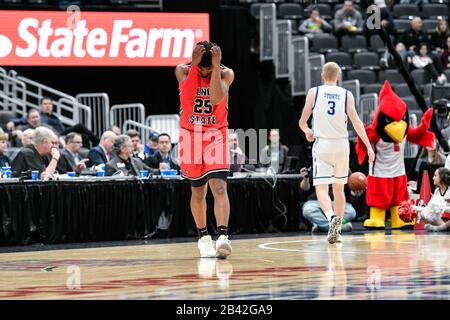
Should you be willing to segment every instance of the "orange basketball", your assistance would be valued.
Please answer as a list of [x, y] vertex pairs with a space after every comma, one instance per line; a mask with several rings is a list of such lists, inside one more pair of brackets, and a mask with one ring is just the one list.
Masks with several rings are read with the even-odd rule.
[[367, 187], [367, 179], [365, 175], [363, 173], [359, 172], [354, 172], [349, 176], [348, 183], [349, 188], [354, 191], [361, 191], [366, 189]]

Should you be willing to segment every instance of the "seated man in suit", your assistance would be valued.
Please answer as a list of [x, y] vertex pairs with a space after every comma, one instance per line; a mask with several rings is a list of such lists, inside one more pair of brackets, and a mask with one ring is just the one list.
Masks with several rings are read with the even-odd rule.
[[171, 139], [169, 135], [165, 133], [163, 133], [158, 136], [158, 151], [156, 151], [154, 155], [146, 159], [144, 162], [146, 164], [150, 167], [155, 169], [166, 170], [174, 169], [175, 170], [180, 170], [180, 166], [172, 157], [170, 153], [171, 149]]
[[99, 145], [91, 149], [88, 154], [89, 163], [88, 166], [96, 166], [100, 165], [105, 164], [113, 158], [113, 153], [112, 153], [114, 146], [114, 142], [117, 137], [115, 133], [111, 131], [105, 131], [102, 135]]
[[79, 175], [86, 167], [86, 163], [88, 160], [85, 154], [82, 154], [80, 151], [82, 144], [82, 138], [80, 134], [72, 132], [68, 134], [65, 138], [66, 146], [65, 144], [65, 149], [61, 152], [61, 156], [57, 167], [57, 171], [62, 174], [69, 172], [75, 172]]
[[133, 145], [131, 139], [128, 135], [119, 135], [116, 139], [114, 145], [114, 151], [116, 155], [113, 160], [109, 161], [106, 165], [106, 169], [105, 176], [111, 176], [121, 171], [125, 176], [135, 175], [133, 176], [139, 176], [140, 170], [147, 170], [152, 174], [152, 169], [147, 166], [138, 158], [132, 157]]

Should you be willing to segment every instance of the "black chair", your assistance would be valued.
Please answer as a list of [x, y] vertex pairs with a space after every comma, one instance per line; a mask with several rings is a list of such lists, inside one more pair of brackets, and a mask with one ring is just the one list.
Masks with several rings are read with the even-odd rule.
[[421, 69], [414, 69], [416, 70], [412, 70], [411, 75], [416, 85], [421, 86], [432, 82], [431, 78], [429, 76], [425, 70]]
[[353, 60], [351, 54], [346, 52], [332, 52], [327, 54], [326, 55], [326, 62], [335, 62], [340, 66], [342, 70], [351, 70], [353, 65]]
[[418, 105], [414, 97], [412, 96], [408, 96], [406, 97], [402, 97], [402, 100], [407, 104], [408, 108], [408, 110], [412, 110], [414, 111], [421, 110]]
[[362, 85], [362, 90], [364, 94], [366, 94], [375, 93], [379, 95], [380, 91], [382, 87], [382, 84], [380, 83], [376, 83], [374, 84], [367, 84], [363, 86]]
[[285, 19], [294, 19], [292, 20], [304, 18], [303, 17], [303, 8], [300, 4], [288, 3], [284, 3], [279, 5], [277, 12], [278, 17]]
[[396, 84], [406, 83], [405, 79], [403, 77], [397, 69], [386, 69], [388, 70], [381, 71], [380, 74], [380, 82], [383, 83], [387, 80], [391, 85]]
[[367, 42], [365, 37], [360, 35], [352, 36], [344, 35], [346, 36], [342, 36], [341, 41], [342, 42], [341, 46], [341, 50], [346, 51], [352, 53], [359, 52], [363, 52], [367, 51]]
[[448, 13], [448, 9], [447, 5], [443, 4], [427, 4], [422, 7], [422, 16], [429, 19], [431, 18], [435, 18], [440, 16], [443, 17], [447, 17]]
[[439, 20], [425, 19], [421, 21], [423, 21], [423, 29], [427, 34], [431, 34], [435, 31]]
[[359, 80], [360, 84], [363, 85], [378, 83], [378, 79], [375, 71], [369, 70], [351, 70], [347, 72], [347, 80], [355, 80], [355, 79]]
[[393, 16], [396, 18], [407, 18], [415, 16], [421, 16], [420, 11], [418, 6], [413, 4], [395, 4], [393, 8]]
[[410, 20], [404, 19], [395, 19], [394, 21], [395, 27], [397, 31], [397, 34], [400, 34], [407, 30], [409, 30], [411, 25], [410, 22]]
[[383, 52], [387, 49], [383, 41], [379, 35], [375, 34], [370, 36], [370, 49], [375, 52]]
[[407, 84], [405, 83], [401, 84], [395, 84], [393, 87], [393, 89], [398, 96], [403, 98], [404, 97], [411, 97], [412, 95], [412, 94]]
[[338, 51], [338, 42], [335, 36], [334, 36], [330, 34], [316, 34], [318, 35], [314, 35], [314, 37], [312, 41], [314, 51], [316, 51], [322, 53], [330, 52], [334, 52]]
[[357, 68], [371, 70], [378, 70], [380, 69], [379, 62], [379, 57], [377, 53], [373, 52], [359, 52], [354, 54], [354, 62]]

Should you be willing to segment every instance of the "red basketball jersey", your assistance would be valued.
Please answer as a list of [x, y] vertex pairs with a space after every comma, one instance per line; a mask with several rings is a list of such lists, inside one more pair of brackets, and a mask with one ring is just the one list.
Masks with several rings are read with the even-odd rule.
[[[199, 75], [197, 66], [190, 66], [189, 74], [187, 78], [179, 84], [180, 96], [180, 127], [189, 130], [193, 131], [196, 125], [204, 131], [213, 128], [220, 129], [228, 126], [227, 115], [228, 117], [228, 95], [226, 95], [220, 103], [216, 105], [211, 105], [210, 100], [210, 85], [211, 77], [203, 78]], [[222, 66], [220, 70], [224, 70]]]

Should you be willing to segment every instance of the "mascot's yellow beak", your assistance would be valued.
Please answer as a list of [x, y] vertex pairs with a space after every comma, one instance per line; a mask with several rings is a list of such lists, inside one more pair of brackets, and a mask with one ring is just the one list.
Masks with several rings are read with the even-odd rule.
[[404, 140], [403, 139], [407, 128], [407, 123], [404, 120], [393, 122], [385, 126], [384, 130], [385, 132], [394, 142], [399, 143]]

